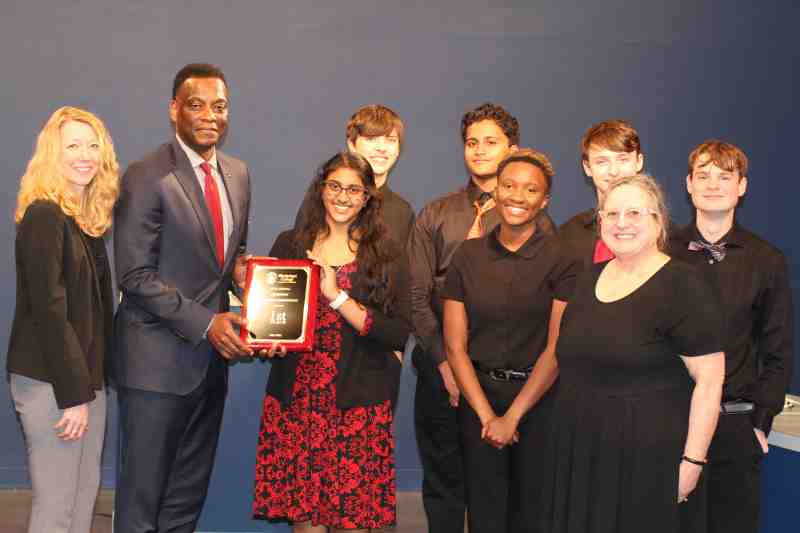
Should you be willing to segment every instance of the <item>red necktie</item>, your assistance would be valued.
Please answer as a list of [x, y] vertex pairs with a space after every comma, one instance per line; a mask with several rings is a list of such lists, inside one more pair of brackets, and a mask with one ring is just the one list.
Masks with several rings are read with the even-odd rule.
[[203, 162], [200, 166], [205, 175], [205, 199], [211, 218], [215, 233], [216, 249], [216, 255], [221, 268], [224, 264], [224, 238], [223, 219], [220, 200], [219, 190], [211, 172], [211, 168], [208, 162]]

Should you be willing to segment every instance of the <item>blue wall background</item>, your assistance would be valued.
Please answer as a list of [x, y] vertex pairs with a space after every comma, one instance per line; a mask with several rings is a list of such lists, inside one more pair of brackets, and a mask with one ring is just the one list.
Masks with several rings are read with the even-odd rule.
[[[690, 213], [683, 189], [687, 154], [697, 144], [712, 135], [729, 140], [744, 148], [752, 162], [748, 196], [739, 220], [784, 250], [790, 258], [796, 302], [800, 300], [800, 240], [797, 235], [796, 207], [800, 189], [796, 175], [798, 73], [793, 65], [800, 50], [796, 29], [800, 7], [789, 1], [760, 2], [675, 0], [671, 2], [608, 0], [603, 2], [466, 0], [383, 2], [373, 0], [213, 1], [9, 0], [0, 4], [0, 173], [0, 212], [5, 213], [0, 231], [0, 293], [0, 345], [6, 345], [14, 308], [13, 213], [17, 185], [40, 127], [55, 108], [67, 104], [87, 107], [101, 116], [110, 129], [123, 167], [171, 136], [167, 113], [173, 75], [187, 61], [208, 61], [222, 65], [229, 79], [232, 105], [231, 130], [225, 149], [249, 162], [254, 181], [250, 247], [256, 254], [268, 250], [276, 234], [289, 225], [316, 165], [344, 145], [344, 122], [357, 106], [380, 101], [396, 109], [406, 122], [407, 139], [391, 185], [418, 209], [428, 200], [465, 182], [459, 133], [462, 112], [489, 99], [501, 103], [518, 116], [522, 125], [522, 143], [549, 153], [557, 170], [551, 213], [558, 223], [594, 201], [579, 168], [579, 138], [590, 124], [615, 116], [630, 120], [640, 131], [648, 169], [665, 185], [675, 220], [686, 221]], [[255, 362], [234, 367], [219, 456], [202, 524], [202, 530], [261, 531], [273, 527], [248, 520], [260, 402], [268, 366]], [[0, 383], [0, 471], [0, 486], [26, 486], [25, 453], [4, 380]], [[406, 367], [397, 424], [399, 488], [417, 489], [420, 477], [412, 425], [413, 372]], [[105, 459], [105, 483], [113, 484], [114, 456], [109, 451]], [[116, 414], [112, 409], [107, 447], [115, 449]], [[800, 391], [800, 369], [796, 369], [793, 390]]]

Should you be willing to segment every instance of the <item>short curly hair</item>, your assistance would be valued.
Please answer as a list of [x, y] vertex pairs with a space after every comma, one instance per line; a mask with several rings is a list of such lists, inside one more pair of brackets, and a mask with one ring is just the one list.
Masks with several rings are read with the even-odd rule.
[[531, 148], [521, 148], [507, 155], [498, 165], [497, 174], [498, 178], [508, 165], [515, 162], [522, 162], [527, 163], [539, 168], [542, 172], [545, 178], [547, 186], [547, 192], [548, 196], [552, 187], [552, 180], [555, 174], [555, 171], [548, 157], [543, 153]]
[[207, 63], [190, 63], [181, 68], [175, 76], [173, 81], [172, 96], [173, 100], [176, 98], [180, 88], [187, 79], [194, 78], [215, 78], [221, 80], [227, 92], [228, 86], [226, 78], [222, 70], [217, 66]]
[[461, 125], [461, 130], [462, 142], [466, 143], [467, 133], [467, 129], [473, 124], [485, 120], [490, 120], [496, 123], [503, 131], [508, 138], [511, 145], [518, 145], [520, 140], [519, 123], [517, 119], [501, 106], [490, 102], [487, 102], [465, 113], [462, 118]]

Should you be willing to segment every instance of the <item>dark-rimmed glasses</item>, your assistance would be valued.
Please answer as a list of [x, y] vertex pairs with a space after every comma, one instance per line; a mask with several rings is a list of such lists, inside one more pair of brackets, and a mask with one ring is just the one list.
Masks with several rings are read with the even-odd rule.
[[345, 186], [336, 180], [330, 179], [326, 179], [322, 184], [326, 192], [330, 195], [334, 197], [338, 196], [343, 191], [345, 191], [348, 197], [356, 199], [362, 198], [368, 195], [367, 189], [359, 185], [354, 185], [356, 184]]

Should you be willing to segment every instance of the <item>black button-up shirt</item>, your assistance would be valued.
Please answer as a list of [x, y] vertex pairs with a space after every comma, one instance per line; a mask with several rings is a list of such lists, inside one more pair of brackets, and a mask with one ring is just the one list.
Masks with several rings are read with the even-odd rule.
[[[409, 235], [414, 223], [414, 211], [407, 201], [391, 189], [386, 181], [383, 186], [378, 189], [382, 196], [383, 202], [382, 206], [383, 220], [387, 227], [389, 235], [401, 246], [405, 246], [408, 241]], [[314, 193], [312, 184], [307, 191], [302, 203], [297, 212], [294, 225], [295, 230], [299, 229], [304, 220]]]
[[[411, 272], [411, 297], [413, 330], [418, 343], [437, 365], [446, 360], [443, 342], [441, 321], [442, 311], [440, 296], [447, 270], [457, 249], [465, 239], [475, 219], [476, 212], [473, 204], [481, 194], [481, 189], [470, 179], [466, 186], [432, 201], [420, 211], [409, 238], [408, 250]], [[540, 211], [536, 218], [537, 232], [554, 233], [554, 225], [546, 212]], [[489, 232], [499, 224], [499, 215], [494, 207], [484, 214], [482, 220], [484, 230]]]
[[468, 352], [471, 359], [490, 369], [507, 368], [520, 370], [532, 366], [546, 346], [549, 322], [553, 299], [568, 301], [572, 292], [578, 266], [577, 262], [562, 253], [561, 245], [557, 238], [537, 231], [516, 251], [510, 251], [499, 242], [499, 226], [486, 237], [466, 241], [457, 251], [448, 270], [442, 298], [464, 302], [468, 320]]
[[558, 235], [565, 245], [565, 250], [574, 257], [580, 259], [584, 265], [591, 265], [593, 262], [596, 244], [599, 238], [598, 227], [596, 221], [596, 209], [589, 209], [575, 215], [558, 228]]
[[726, 378], [723, 393], [723, 401], [741, 399], [754, 402], [756, 407], [752, 417], [754, 427], [770, 432], [773, 417], [781, 411], [792, 374], [793, 340], [793, 305], [786, 258], [779, 250], [752, 233], [736, 224], [720, 242], [727, 242], [725, 258], [719, 263], [702, 250], [689, 251], [689, 241], [702, 239], [694, 223], [675, 230], [670, 240], [670, 255], [691, 264], [701, 272], [713, 286], [722, 306], [725, 323]]
[[414, 224], [415, 214], [412, 208], [408, 202], [389, 187], [387, 182], [379, 189], [383, 195], [383, 218], [388, 228], [390, 234], [401, 246], [406, 246], [409, 236]]

